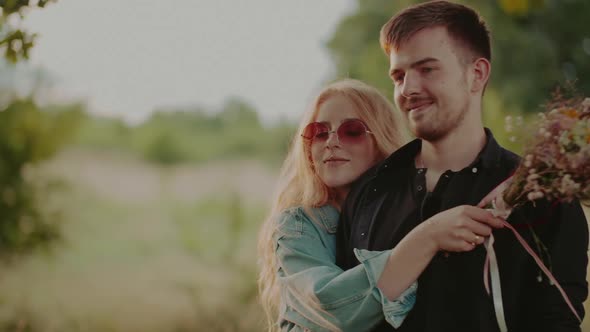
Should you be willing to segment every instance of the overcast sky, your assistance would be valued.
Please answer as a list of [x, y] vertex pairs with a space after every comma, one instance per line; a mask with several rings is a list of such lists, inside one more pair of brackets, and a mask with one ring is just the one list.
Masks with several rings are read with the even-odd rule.
[[183, 107], [201, 105], [218, 110], [227, 97], [240, 96], [257, 108], [265, 122], [271, 122], [282, 116], [297, 119], [316, 91], [330, 76], [334, 69], [324, 45], [343, 16], [354, 10], [355, 0], [299, 0], [295, 1], [263, 0], [236, 1], [222, 0], [60, 0], [44, 9], [31, 12], [24, 22], [25, 28], [40, 35], [32, 52], [31, 63], [48, 71], [56, 80], [55, 89], [63, 96], [86, 100], [92, 112], [121, 117], [131, 121], [142, 119], [156, 108]]

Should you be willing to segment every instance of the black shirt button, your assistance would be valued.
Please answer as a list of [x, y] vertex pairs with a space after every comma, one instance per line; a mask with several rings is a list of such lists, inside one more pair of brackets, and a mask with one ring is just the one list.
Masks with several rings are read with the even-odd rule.
[[418, 191], [422, 191], [423, 187], [419, 185], [418, 188], [417, 186]]

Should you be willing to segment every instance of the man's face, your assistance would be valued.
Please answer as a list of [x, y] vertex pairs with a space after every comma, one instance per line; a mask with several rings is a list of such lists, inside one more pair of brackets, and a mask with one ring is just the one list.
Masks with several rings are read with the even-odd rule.
[[469, 108], [470, 102], [470, 94], [467, 82], [466, 65], [461, 62], [463, 52], [451, 38], [444, 27], [436, 27], [422, 30], [414, 34], [411, 38], [396, 49], [392, 49], [390, 56], [390, 75], [394, 85], [394, 99], [398, 108], [406, 118], [410, 128], [415, 136], [433, 142], [440, 140], [461, 124]]

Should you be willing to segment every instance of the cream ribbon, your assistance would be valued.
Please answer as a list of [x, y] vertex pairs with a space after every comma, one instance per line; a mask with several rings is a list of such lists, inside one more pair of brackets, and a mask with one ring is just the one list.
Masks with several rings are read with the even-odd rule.
[[492, 296], [497, 322], [501, 332], [508, 332], [507, 326], [505, 321], [500, 279], [497, 261], [494, 249], [493, 250], [494, 238], [492, 234], [489, 237], [485, 239], [484, 245], [488, 253], [485, 261], [484, 270], [484, 285], [489, 296], [490, 292], [488, 281], [488, 266], [490, 266], [489, 271], [492, 284]]
[[[501, 289], [500, 277], [496, 254], [493, 247], [494, 241], [493, 234], [484, 240], [484, 246], [487, 251], [483, 273], [484, 285], [487, 293], [492, 296], [497, 321], [501, 332], [506, 332], [508, 331], [505, 319]], [[538, 256], [514, 228], [514, 227], [504, 220], [504, 226], [511, 230], [519, 242], [533, 259], [546, 276], [549, 278], [551, 284], [557, 287], [562, 296], [572, 312], [581, 324], [582, 321], [566, 293], [556, 279]], [[507, 219], [512, 211], [502, 199], [502, 195], [504, 191], [510, 183], [512, 176], [511, 176], [488, 194], [478, 205], [481, 207], [486, 205], [491, 201], [493, 208], [488, 210], [497, 217]], [[488, 279], [488, 275], [492, 285], [492, 290], [491, 295]]]

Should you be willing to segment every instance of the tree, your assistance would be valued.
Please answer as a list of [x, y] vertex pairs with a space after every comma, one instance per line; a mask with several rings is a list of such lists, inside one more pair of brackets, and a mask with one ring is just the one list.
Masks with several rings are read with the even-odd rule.
[[30, 0], [0, 0], [0, 7], [1, 11], [0, 20], [0, 50], [3, 50], [6, 59], [14, 63], [21, 59], [28, 59], [29, 55], [29, 51], [34, 45], [35, 34], [31, 34], [15, 27], [14, 18], [17, 17], [22, 20], [27, 10], [34, 8], [44, 8], [50, 2], [55, 0], [39, 0], [31, 2]]
[[21, 253], [42, 245], [46, 245], [59, 237], [59, 230], [55, 211], [47, 211], [44, 204], [51, 193], [53, 181], [49, 181], [35, 172], [34, 165], [53, 156], [65, 143], [76, 129], [82, 112], [81, 105], [62, 106], [55, 110], [48, 108], [42, 109], [29, 97], [24, 99], [14, 99], [5, 107], [0, 107], [0, 256], [6, 257], [14, 253]]
[[[83, 109], [82, 105], [66, 105], [41, 107], [35, 100], [34, 91], [27, 97], [16, 97], [20, 94], [10, 85], [0, 90], [0, 256], [6, 258], [15, 253], [22, 253], [41, 245], [47, 245], [60, 236], [55, 211], [47, 211], [45, 202], [52, 191], [50, 186], [53, 182], [38, 176], [34, 169], [35, 164], [50, 158], [66, 143], [77, 128]], [[34, 7], [43, 8], [50, 0], [40, 0], [33, 2], [29, 0], [0, 0], [0, 48], [3, 52], [4, 60], [13, 64], [19, 61], [28, 59], [29, 51], [33, 46], [35, 35], [14, 27], [15, 21], [22, 20], [26, 11]], [[5, 61], [0, 61], [3, 66]]]

